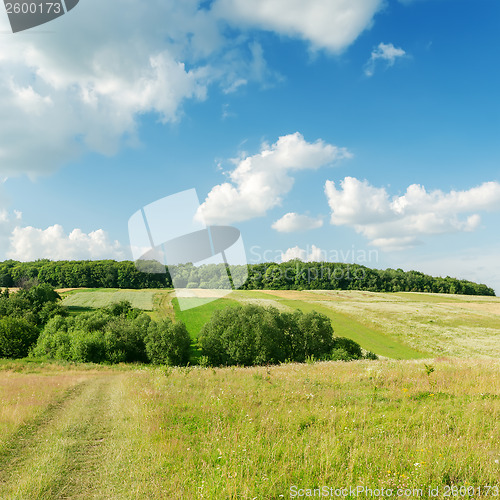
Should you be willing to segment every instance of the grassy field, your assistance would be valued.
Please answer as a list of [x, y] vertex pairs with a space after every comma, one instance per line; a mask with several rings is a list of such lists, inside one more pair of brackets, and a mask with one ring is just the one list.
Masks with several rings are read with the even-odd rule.
[[125, 300], [131, 302], [133, 307], [147, 311], [153, 311], [154, 298], [158, 291], [154, 290], [132, 290], [110, 289], [81, 289], [79, 290], [73, 290], [62, 294], [63, 298], [62, 304], [74, 310], [81, 310], [105, 307], [111, 304]]
[[[374, 352], [378, 355], [395, 359], [414, 359], [426, 357], [424, 353], [408, 346], [399, 341], [395, 340], [380, 330], [375, 329], [351, 318], [328, 307], [321, 303], [311, 301], [309, 296], [307, 299], [298, 299], [292, 291], [278, 296], [271, 293], [264, 294], [274, 298], [278, 305], [286, 306], [290, 309], [299, 309], [305, 313], [315, 311], [322, 313], [331, 319], [334, 329], [335, 335], [349, 338], [359, 343], [364, 349]], [[289, 299], [281, 297], [290, 297]]]
[[[202, 326], [211, 316], [214, 310], [239, 303], [253, 303], [285, 310], [300, 309], [304, 311], [317, 310], [331, 318], [336, 335], [351, 338], [367, 350], [392, 359], [415, 359], [432, 356], [482, 356], [500, 358], [500, 298], [419, 293], [379, 293], [355, 291], [290, 291], [284, 290], [236, 291], [221, 299], [206, 303], [196, 308], [180, 311], [174, 291], [168, 290], [75, 290], [64, 293], [64, 304], [72, 307], [74, 311], [106, 306], [114, 301], [130, 300], [134, 306], [150, 312], [155, 320], [167, 317], [184, 321], [192, 337], [196, 338]], [[204, 290], [200, 299], [183, 299], [204, 302], [211, 291]]]
[[[173, 298], [172, 302], [175, 313], [176, 319], [180, 320], [184, 322], [188, 331], [193, 339], [197, 338], [200, 331], [204, 324], [209, 321], [214, 311], [237, 305], [238, 303], [232, 299], [221, 298], [212, 302], [206, 303], [194, 308], [188, 309], [180, 311], [177, 299]], [[191, 300], [196, 301], [196, 299], [192, 299]]]
[[[265, 297], [273, 299], [278, 305], [301, 309], [305, 311], [314, 309], [328, 315], [337, 334], [351, 338], [359, 343], [366, 349], [371, 350], [380, 355], [400, 359], [410, 359], [425, 356], [483, 356], [500, 358], [500, 298], [417, 293], [381, 293], [354, 291], [302, 291], [271, 290], [258, 292]], [[238, 291], [233, 296], [243, 295], [248, 292]]]
[[442, 359], [431, 361], [435, 371], [428, 375], [423, 361], [337, 362], [269, 367], [221, 369], [160, 369], [38, 366], [14, 362], [0, 364], [0, 408], [5, 408], [0, 423], [0, 499], [57, 499], [68, 498], [103, 499], [289, 499], [292, 488], [345, 487], [395, 488], [418, 488], [454, 486], [500, 486], [500, 362], [496, 360], [470, 360]]

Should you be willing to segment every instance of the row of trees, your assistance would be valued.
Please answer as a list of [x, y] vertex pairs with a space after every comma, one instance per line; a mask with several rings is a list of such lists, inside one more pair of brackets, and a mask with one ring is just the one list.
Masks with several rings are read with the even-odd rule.
[[[246, 266], [231, 266], [229, 270], [233, 278], [249, 275], [242, 289], [319, 289], [362, 290], [380, 292], [428, 292], [473, 295], [495, 295], [495, 291], [485, 285], [449, 277], [433, 277], [417, 271], [404, 271], [400, 269], [372, 269], [356, 264], [317, 262], [308, 263], [296, 260], [280, 264], [272, 263], [254, 264]], [[36, 279], [41, 283], [46, 283], [58, 288], [88, 287], [127, 288], [169, 288], [173, 286], [171, 277], [168, 269], [153, 263], [143, 263], [140, 271], [131, 261], [57, 261], [41, 260], [34, 262], [23, 263], [11, 260], [0, 263], [0, 286], [9, 287], [22, 285], [26, 280]], [[228, 269], [223, 265], [211, 265], [197, 266], [187, 264], [173, 268], [176, 287], [199, 288], [226, 288], [228, 281]]]
[[[335, 337], [329, 317], [314, 311], [305, 315], [301, 311], [280, 313], [276, 308], [265, 308], [255, 305], [247, 305], [227, 308], [215, 311], [210, 320], [202, 329], [198, 341], [204, 361], [211, 365], [220, 366], [240, 365], [245, 366], [282, 363], [288, 361], [303, 362], [309, 359], [334, 360], [342, 360], [346, 361], [364, 358], [360, 345], [347, 338]], [[368, 359], [377, 359], [373, 353], [367, 353]]]
[[[344, 338], [336, 338], [329, 318], [319, 313], [280, 312], [276, 309], [252, 305], [230, 307], [215, 312], [201, 330], [197, 343], [193, 345], [185, 325], [179, 321], [175, 323], [168, 319], [156, 322], [151, 317], [124, 301], [94, 311], [71, 315], [60, 303], [60, 297], [49, 284], [37, 284], [34, 279], [14, 294], [6, 289], [0, 292], [0, 357], [12, 358], [34, 357], [79, 362], [110, 363], [135, 362], [173, 365], [185, 365], [189, 362], [192, 348], [199, 349], [201, 364], [215, 366], [275, 364], [290, 361], [303, 362], [309, 359], [346, 360], [363, 358], [361, 347], [354, 341]], [[377, 358], [374, 354], [368, 352], [368, 357]]]
[[[19, 358], [28, 356], [46, 359], [113, 364], [133, 362], [179, 366], [189, 364], [192, 346], [198, 348], [202, 365], [209, 366], [253, 365], [274, 364], [293, 361], [302, 362], [309, 360], [340, 360], [347, 361], [364, 358], [377, 359], [373, 353], [363, 354], [360, 345], [347, 338], [335, 337], [330, 320], [325, 316], [316, 312], [305, 314], [298, 311], [293, 313], [281, 313], [276, 309], [252, 305], [231, 307], [215, 312], [210, 320], [202, 329], [198, 342], [194, 345], [184, 324], [167, 319], [157, 322], [153, 321], [150, 316], [132, 307], [129, 302], [121, 302], [105, 308], [72, 316], [67, 315], [63, 307], [60, 311], [53, 310], [50, 319], [37, 324], [25, 314], [19, 314], [19, 309], [10, 309], [10, 314], [0, 318], [0, 357]], [[49, 291], [46, 284], [31, 288], [25, 295], [34, 291], [40, 296], [40, 290]], [[45, 302], [41, 307], [41, 311], [49, 304], [54, 304], [53, 297], [45, 294]], [[17, 302], [19, 298], [2, 296], [1, 302]]]
[[185, 365], [189, 362], [191, 340], [183, 322], [174, 323], [168, 319], [156, 323], [148, 315], [132, 308], [128, 302], [123, 302], [110, 307], [72, 317], [54, 317], [45, 326], [31, 352], [33, 357], [80, 362], [107, 363], [134, 362], [175, 365]]

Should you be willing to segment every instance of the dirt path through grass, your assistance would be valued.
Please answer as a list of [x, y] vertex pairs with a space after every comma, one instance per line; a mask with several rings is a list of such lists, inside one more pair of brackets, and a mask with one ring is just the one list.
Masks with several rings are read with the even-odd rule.
[[120, 375], [112, 373], [93, 377], [66, 392], [62, 399], [50, 405], [43, 414], [34, 421], [20, 428], [5, 445], [0, 455], [0, 499], [18, 498], [86, 498], [99, 497], [97, 493], [106, 455], [103, 451], [110, 437], [114, 423], [113, 413], [119, 391]]

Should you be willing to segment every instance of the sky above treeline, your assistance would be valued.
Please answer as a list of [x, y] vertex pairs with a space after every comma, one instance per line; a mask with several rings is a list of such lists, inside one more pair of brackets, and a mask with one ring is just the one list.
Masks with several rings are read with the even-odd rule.
[[0, 259], [132, 259], [127, 220], [145, 205], [182, 191], [196, 188], [200, 204], [197, 215], [205, 224], [232, 225], [240, 229], [249, 263], [297, 259], [356, 262], [370, 267], [416, 269], [430, 274], [471, 279], [500, 290], [499, 238], [500, 192], [500, 72], [498, 64], [500, 4], [497, 0], [220, 0], [206, 1], [184, 0], [81, 0], [75, 8], [53, 22], [13, 35], [3, 4], [0, 15]]

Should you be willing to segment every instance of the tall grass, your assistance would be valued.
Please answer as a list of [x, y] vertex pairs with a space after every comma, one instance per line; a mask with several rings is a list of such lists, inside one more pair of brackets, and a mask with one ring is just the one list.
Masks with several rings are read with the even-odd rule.
[[[337, 362], [226, 369], [183, 368], [103, 369], [89, 378], [41, 427], [26, 438], [28, 442], [3, 455], [0, 489], [0, 498], [67, 498], [270, 499], [289, 498], [292, 485], [298, 488], [366, 486], [372, 488], [424, 488], [450, 485], [497, 486], [500, 475], [500, 362], [448, 359], [415, 361]], [[17, 394], [21, 406], [43, 390], [53, 375], [3, 373], [0, 379], [0, 389], [10, 395], [6, 400], [15, 401], [10, 378], [25, 382], [29, 386]], [[54, 397], [49, 390], [38, 408]], [[61, 389], [66, 383], [67, 371], [61, 371]]]
[[364, 485], [372, 487], [399, 488], [453, 485], [499, 485], [500, 364], [496, 362], [455, 361], [450, 359], [434, 363], [435, 371], [428, 375], [423, 362], [383, 362], [323, 363], [312, 365], [292, 365], [269, 368], [171, 370], [154, 374], [144, 372], [128, 382], [135, 400], [140, 402], [141, 435], [155, 449], [154, 462], [148, 461], [147, 478], [139, 491], [145, 492], [154, 484], [154, 494], [163, 494], [170, 498], [289, 498], [291, 485], [309, 489], [325, 485], [338, 487]]

